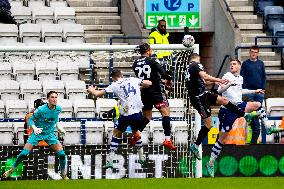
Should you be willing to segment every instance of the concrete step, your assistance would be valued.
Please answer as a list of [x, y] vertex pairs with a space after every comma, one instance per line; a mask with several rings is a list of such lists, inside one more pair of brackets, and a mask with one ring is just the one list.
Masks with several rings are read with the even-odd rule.
[[[284, 70], [266, 70], [266, 74], [267, 80], [284, 80]], [[283, 84], [283, 81], [282, 82]]]
[[[255, 37], [258, 36], [266, 36], [266, 34], [264, 33], [244, 33], [246, 34], [241, 34], [242, 38], [242, 42], [246, 43], [250, 42], [254, 42], [255, 41]], [[260, 38], [256, 41], [261, 42], [271, 42], [271, 39], [267, 38]]]
[[[279, 55], [274, 52], [264, 51], [260, 51], [259, 56], [259, 58], [263, 61], [279, 61], [280, 59], [280, 55]], [[248, 50], [244, 52], [241, 52], [240, 55], [240, 60], [244, 61], [245, 60], [249, 59], [249, 52]]]
[[238, 24], [240, 28], [240, 30], [262, 30], [263, 28], [263, 24]]
[[[123, 34], [85, 34], [85, 38], [87, 43], [109, 43], [109, 41], [110, 37], [115, 36], [123, 36]], [[125, 41], [122, 39], [116, 39], [115, 41], [118, 43], [123, 42]]]
[[113, 4], [113, 0], [67, 0], [67, 3], [72, 7], [111, 7], [115, 6]]
[[237, 21], [238, 24], [261, 24], [263, 23], [262, 19], [257, 17], [257, 15], [234, 15], [234, 17]]
[[279, 67], [280, 69], [281, 65], [281, 61], [279, 60], [275, 61], [264, 61], [265, 67]]
[[74, 7], [77, 16], [117, 16], [118, 14], [118, 8], [116, 7]]
[[230, 7], [231, 11], [234, 12], [249, 12], [253, 13], [254, 9], [253, 6], [234, 6]]
[[120, 25], [120, 16], [76, 16], [76, 19], [78, 24], [87, 25]]
[[243, 34], [257, 33], [263, 33], [263, 30], [261, 29], [253, 29], [249, 30], [240, 30], [240, 33]]
[[121, 32], [121, 26], [119, 25], [84, 25], [84, 29], [86, 34], [90, 34], [94, 33], [99, 34], [120, 34]]
[[227, 0], [228, 5], [231, 6], [248, 6], [250, 2], [247, 0]]

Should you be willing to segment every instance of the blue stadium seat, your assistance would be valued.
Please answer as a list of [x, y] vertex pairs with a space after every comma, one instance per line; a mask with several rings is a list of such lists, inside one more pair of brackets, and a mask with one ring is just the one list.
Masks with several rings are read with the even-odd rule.
[[272, 6], [276, 5], [274, 0], [255, 0], [254, 3], [254, 8], [255, 12], [259, 14], [263, 14], [264, 12], [265, 7], [268, 6]]
[[275, 40], [276, 44], [283, 44], [284, 40], [284, 23], [278, 23], [274, 25], [273, 31], [273, 35], [276, 36], [283, 36], [283, 38], [277, 38], [277, 40]]
[[269, 32], [273, 32], [274, 24], [281, 23], [283, 23], [284, 21], [284, 12], [283, 7], [279, 6], [266, 6], [264, 12], [264, 23], [265, 27]]

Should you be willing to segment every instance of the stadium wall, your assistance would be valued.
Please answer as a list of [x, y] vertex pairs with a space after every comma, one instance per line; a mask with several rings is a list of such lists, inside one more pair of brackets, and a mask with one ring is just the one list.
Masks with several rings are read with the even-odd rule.
[[[226, 10], [225, 4], [224, 4], [223, 0], [216, 0], [215, 3], [215, 22], [214, 43], [214, 75], [216, 75], [221, 65], [223, 59], [226, 54], [230, 55], [234, 57], [234, 50], [236, 45], [240, 39], [240, 32], [238, 28], [234, 28], [234, 23], [233, 23], [229, 14]], [[223, 69], [223, 73], [220, 74], [222, 75], [227, 71], [229, 67], [230, 66], [226, 65]]]

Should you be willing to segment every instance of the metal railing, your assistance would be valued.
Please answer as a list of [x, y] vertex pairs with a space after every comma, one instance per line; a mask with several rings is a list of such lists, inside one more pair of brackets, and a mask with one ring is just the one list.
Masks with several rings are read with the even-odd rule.
[[254, 42], [257, 47], [258, 39], [270, 39], [274, 40], [272, 39], [284, 38], [284, 36], [256, 36], [255, 38], [255, 42]]
[[233, 21], [235, 26], [233, 27], [235, 28], [239, 28], [239, 27], [235, 18], [234, 17], [232, 12], [226, 0], [223, 0], [224, 3], [226, 7], [226, 9], [229, 13]]

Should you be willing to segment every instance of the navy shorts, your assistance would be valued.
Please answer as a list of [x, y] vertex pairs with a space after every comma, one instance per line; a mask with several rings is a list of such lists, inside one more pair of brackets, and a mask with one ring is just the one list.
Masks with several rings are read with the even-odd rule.
[[136, 113], [131, 115], [126, 116], [120, 115], [119, 119], [118, 120], [118, 124], [117, 129], [122, 132], [126, 132], [124, 131], [126, 130], [128, 126], [130, 126], [132, 130], [138, 130], [143, 124], [143, 119], [142, 112], [138, 112], [140, 113]]
[[[219, 125], [219, 131], [222, 132], [229, 132], [232, 128], [233, 125], [235, 121], [238, 117], [238, 115], [225, 108], [221, 107], [219, 111], [218, 117], [219, 119], [220, 124]], [[237, 105], [240, 109], [244, 111], [247, 104], [246, 102], [243, 102]]]

